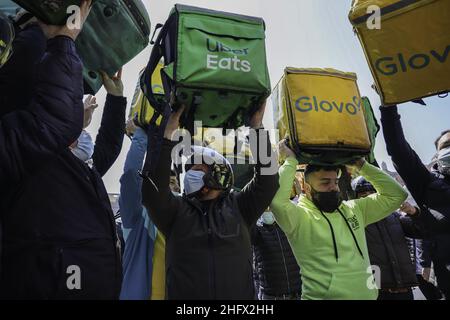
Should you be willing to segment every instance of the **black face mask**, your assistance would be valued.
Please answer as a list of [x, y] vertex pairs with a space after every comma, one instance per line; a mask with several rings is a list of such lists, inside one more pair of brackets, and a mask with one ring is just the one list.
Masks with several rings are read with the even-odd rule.
[[319, 192], [315, 190], [311, 187], [312, 190], [311, 193], [312, 200], [313, 202], [319, 210], [330, 213], [335, 211], [338, 209], [342, 202], [342, 198], [340, 192], [336, 191], [326, 192]]

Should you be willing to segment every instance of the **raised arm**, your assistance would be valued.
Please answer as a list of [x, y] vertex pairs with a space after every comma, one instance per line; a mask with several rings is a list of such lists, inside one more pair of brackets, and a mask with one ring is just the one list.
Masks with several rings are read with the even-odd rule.
[[[144, 166], [142, 190], [143, 204], [146, 208], [152, 220], [160, 231], [167, 237], [169, 235], [171, 227], [175, 219], [181, 202], [180, 198], [173, 195], [170, 189], [171, 152], [176, 143], [171, 140], [173, 133], [178, 129], [180, 117], [185, 108], [181, 108], [176, 112], [171, 115], [165, 130], [164, 137], [159, 150], [157, 145], [151, 145], [151, 141], [153, 141], [153, 137], [148, 136], [148, 146], [146, 162]], [[154, 168], [149, 168], [149, 160], [154, 153], [160, 151]]]
[[358, 206], [363, 214], [363, 218], [366, 226], [383, 219], [398, 209], [407, 198], [407, 192], [391, 177], [376, 167], [362, 160], [352, 167], [368, 181], [371, 183], [377, 192], [376, 193], [364, 198], [356, 200], [351, 200]]
[[398, 113], [397, 106], [391, 106], [389, 107], [381, 107], [381, 119], [384, 137], [388, 153], [391, 157], [397, 171], [405, 182], [406, 186], [418, 203], [423, 204], [426, 200], [426, 191], [429, 184], [434, 178], [434, 177], [428, 170], [419, 157], [406, 140], [403, 132], [400, 115]]
[[293, 233], [297, 226], [296, 222], [298, 217], [297, 211], [301, 209], [290, 201], [290, 197], [295, 177], [296, 170], [298, 162], [292, 153], [285, 161], [279, 170], [279, 188], [271, 204], [271, 209], [277, 222], [285, 233], [288, 234]]
[[[25, 176], [43, 164], [51, 157], [69, 146], [80, 134], [83, 123], [83, 105], [82, 101], [83, 91], [82, 64], [76, 52], [74, 41], [82, 29], [69, 29], [65, 26], [51, 26], [40, 24], [43, 32], [49, 40], [45, 54], [37, 67], [33, 96], [30, 104], [25, 110], [13, 112], [2, 117], [0, 127], [0, 181], [5, 185], [17, 183]], [[81, 9], [81, 28], [89, 13], [91, 1], [82, 2]]]
[[123, 95], [123, 85], [121, 79], [121, 72], [120, 70], [117, 76], [110, 77], [104, 73], [102, 73], [103, 81], [105, 88], [108, 92], [104, 109], [100, 128], [96, 140], [93, 157], [94, 165], [99, 174], [102, 176], [109, 170], [116, 160], [120, 153], [122, 148], [125, 130], [125, 113], [127, 102], [126, 98]]
[[137, 127], [134, 132], [131, 145], [126, 158], [124, 168], [124, 172], [120, 180], [120, 197], [119, 202], [122, 220], [124, 228], [132, 228], [141, 216], [143, 211], [142, 200], [142, 179], [137, 171], [142, 170], [145, 154], [147, 150], [147, 134], [142, 128]]
[[[257, 150], [265, 146], [265, 154], [270, 156], [265, 158], [269, 160], [269, 163], [263, 164], [259, 154], [261, 152], [253, 152], [253, 154], [257, 154], [256, 161], [255, 171], [253, 179], [236, 195], [238, 204], [241, 212], [248, 225], [252, 226], [266, 209], [268, 208], [279, 186], [276, 157], [271, 149], [271, 145], [268, 132], [264, 130], [259, 130], [256, 132]], [[272, 165], [274, 168], [270, 169]]]
[[248, 226], [252, 226], [266, 209], [270, 204], [279, 187], [278, 182], [278, 174], [276, 168], [277, 163], [275, 154], [272, 149], [268, 132], [264, 130], [262, 123], [265, 111], [266, 104], [264, 101], [259, 110], [253, 116], [250, 122], [251, 127], [250, 140], [250, 147], [254, 158], [256, 162], [254, 176], [252, 180], [236, 195], [238, 204], [242, 215]]

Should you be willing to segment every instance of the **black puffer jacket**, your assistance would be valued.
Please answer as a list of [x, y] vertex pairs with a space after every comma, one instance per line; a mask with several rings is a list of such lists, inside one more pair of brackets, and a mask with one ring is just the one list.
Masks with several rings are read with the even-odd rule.
[[[25, 157], [7, 172], [7, 177], [14, 184], [0, 185], [1, 191], [0, 213], [3, 227], [2, 238], [3, 242], [2, 269], [0, 287], [0, 298], [13, 299], [117, 299], [121, 288], [121, 264], [114, 219], [107, 192], [101, 178], [113, 164], [120, 152], [123, 140], [126, 99], [108, 95], [100, 129], [96, 141], [92, 167], [75, 157], [67, 147], [52, 156]], [[42, 94], [35, 98], [50, 102], [71, 111], [75, 102], [82, 107], [83, 88], [82, 67], [72, 39], [58, 37], [58, 41], [50, 41], [47, 55], [60, 57], [59, 63], [63, 65], [62, 71], [55, 72], [58, 65], [57, 60], [47, 64], [37, 81], [44, 81], [39, 85], [25, 91], [42, 90]], [[36, 144], [35, 148], [45, 150], [39, 139], [32, 139], [26, 142]], [[16, 147], [5, 151], [14, 153], [15, 158], [23, 153]], [[15, 68], [23, 72], [20, 61], [16, 61]], [[55, 91], [66, 87], [67, 93], [62, 95]], [[34, 69], [28, 69], [28, 77], [34, 77]], [[38, 28], [25, 31], [30, 32], [43, 32]], [[57, 129], [58, 122], [48, 124]], [[70, 275], [80, 275], [77, 280]], [[55, 137], [55, 145], [61, 139]], [[15, 147], [9, 143], [8, 148]], [[67, 284], [75, 285], [75, 289]]]
[[378, 266], [381, 272], [381, 289], [409, 288], [417, 285], [416, 270], [411, 258], [407, 241], [404, 236], [415, 238], [421, 238], [423, 233], [419, 225], [414, 222], [411, 218], [402, 216], [396, 212], [386, 218], [376, 223], [370, 225], [366, 227], [366, 236], [371, 265]]
[[254, 264], [255, 284], [256, 290], [265, 295], [276, 297], [284, 295], [301, 295], [301, 286], [300, 269], [296, 261], [289, 243], [286, 236], [276, 222], [271, 225], [264, 224], [258, 221], [252, 232], [252, 239], [254, 255]]
[[[118, 299], [122, 278], [121, 260], [114, 218], [107, 192], [101, 177], [111, 166], [119, 153], [123, 136], [120, 129], [124, 122], [126, 102], [124, 98], [108, 97], [101, 129], [96, 141], [92, 168], [74, 156], [68, 149], [51, 159], [43, 166], [28, 176], [17, 185], [8, 189], [1, 204], [3, 231], [3, 246], [2, 269], [0, 288], [1, 297], [11, 299]], [[70, 275], [71, 266], [79, 266], [81, 273], [81, 290], [70, 290], [66, 284]], [[111, 132], [120, 131], [120, 139]]]
[[[80, 135], [83, 123], [83, 104], [81, 100], [81, 96], [77, 97], [77, 92], [72, 89], [72, 85], [66, 87], [61, 85], [61, 79], [68, 78], [70, 84], [74, 79], [81, 78], [81, 64], [71, 53], [71, 40], [64, 37], [56, 37], [48, 42], [47, 54], [37, 66], [37, 75], [40, 81], [36, 85], [35, 95], [30, 104], [22, 107], [23, 110], [18, 110], [13, 106], [4, 103], [7, 89], [0, 84], [0, 207], [6, 193], [4, 189], [10, 188], [18, 183], [28, 175], [47, 163], [47, 161], [66, 148]], [[0, 257], [1, 253], [1, 211], [0, 213]], [[60, 104], [62, 99], [67, 99], [65, 105]], [[39, 38], [38, 34], [34, 39]], [[52, 95], [47, 94], [51, 91]]]
[[[16, 36], [13, 43], [13, 54], [6, 64], [0, 70], [0, 104], [1, 106], [0, 115], [13, 111], [27, 107], [31, 101], [36, 88], [35, 83], [42, 80], [37, 80], [39, 63], [46, 50], [46, 39], [41, 29], [38, 25], [30, 25], [22, 31], [16, 30]], [[71, 69], [81, 66], [76, 64], [69, 67]], [[75, 79], [75, 73], [71, 76]], [[48, 95], [46, 99], [52, 98]], [[60, 73], [55, 74], [60, 77]], [[65, 96], [70, 97], [70, 93]], [[72, 93], [77, 92], [74, 89]], [[70, 61], [75, 63], [75, 60]]]
[[[261, 164], [257, 163], [253, 180], [240, 192], [225, 193], [221, 198], [215, 200], [208, 205], [197, 200], [173, 195], [169, 188], [171, 153], [174, 143], [165, 139], [154, 173], [143, 181], [143, 203], [157, 227], [166, 236], [166, 275], [167, 297], [172, 300], [187, 299], [254, 299], [252, 275], [252, 258], [250, 228], [269, 205], [278, 188], [278, 174], [268, 175], [261, 175]], [[268, 134], [264, 131], [261, 139], [268, 139]], [[148, 154], [155, 150], [149, 150]]]

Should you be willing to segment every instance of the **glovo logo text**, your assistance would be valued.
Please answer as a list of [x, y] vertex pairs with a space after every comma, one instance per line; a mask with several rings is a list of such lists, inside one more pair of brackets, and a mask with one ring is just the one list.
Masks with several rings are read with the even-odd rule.
[[401, 72], [406, 73], [415, 70], [420, 70], [426, 68], [433, 63], [438, 63], [443, 64], [447, 62], [450, 51], [450, 45], [446, 45], [448, 46], [442, 51], [432, 50], [428, 53], [418, 53], [408, 56], [402, 53], [399, 53], [395, 56], [390, 56], [381, 58], [376, 61], [375, 64], [377, 71], [386, 76], [393, 76]]
[[357, 115], [361, 110], [361, 100], [356, 96], [352, 97], [352, 102], [322, 100], [316, 96], [310, 97], [304, 96], [299, 98], [295, 102], [295, 108], [300, 112], [337, 112], [342, 114]]

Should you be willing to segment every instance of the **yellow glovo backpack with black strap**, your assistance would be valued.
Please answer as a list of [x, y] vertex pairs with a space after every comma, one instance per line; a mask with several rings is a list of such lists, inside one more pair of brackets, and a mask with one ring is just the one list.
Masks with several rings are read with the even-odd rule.
[[[450, 91], [450, 0], [354, 0], [352, 6], [349, 17], [362, 46], [382, 100], [385, 105], [397, 104]], [[377, 6], [381, 15], [379, 24], [374, 20]]]
[[[129, 114], [129, 119], [134, 119], [135, 124], [145, 128], [147, 126], [154, 115], [155, 108], [153, 108], [141, 89], [140, 84], [140, 80], [138, 81], [133, 98]], [[164, 100], [164, 91], [161, 78], [161, 69], [163, 68], [163, 64], [159, 63], [155, 71], [152, 76], [152, 89], [154, 94], [157, 99]], [[156, 122], [157, 125], [159, 125], [161, 120], [161, 116], [159, 116]], [[140, 78], [145, 69], [140, 71], [139, 79]]]
[[365, 117], [365, 105], [362, 101], [357, 84], [356, 73], [347, 73], [332, 69], [308, 69], [286, 68], [283, 76], [273, 93], [275, 127], [279, 130], [279, 139], [288, 138], [290, 145], [301, 164], [336, 165], [344, 164], [354, 159], [366, 156], [371, 152], [371, 141]]

